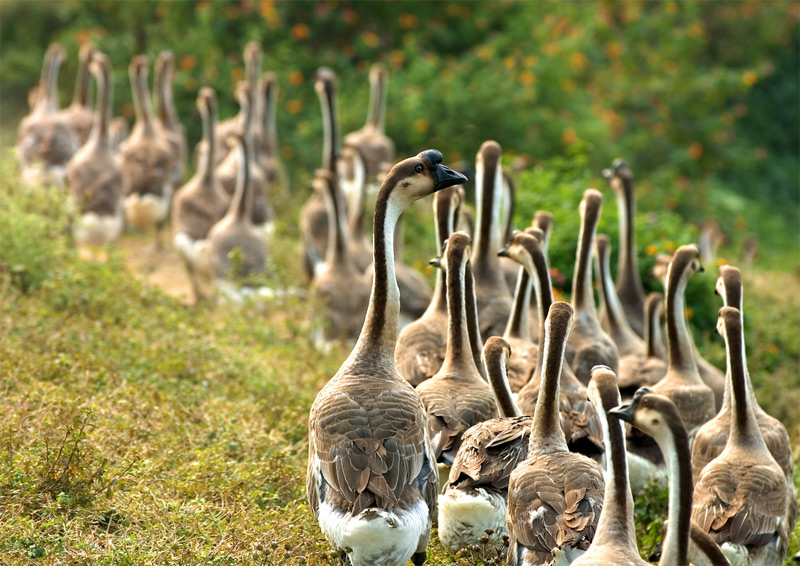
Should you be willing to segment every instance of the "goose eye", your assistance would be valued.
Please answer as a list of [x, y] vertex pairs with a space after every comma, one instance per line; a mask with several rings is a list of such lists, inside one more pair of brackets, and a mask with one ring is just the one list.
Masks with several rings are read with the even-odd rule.
[[420, 173], [423, 171], [423, 167], [421, 164], [417, 164], [419, 165], [416, 165], [415, 170], [416, 173]]

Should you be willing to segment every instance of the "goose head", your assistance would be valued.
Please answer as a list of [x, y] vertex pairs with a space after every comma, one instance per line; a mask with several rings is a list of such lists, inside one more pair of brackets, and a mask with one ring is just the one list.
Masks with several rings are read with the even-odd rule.
[[670, 437], [677, 437], [677, 431], [682, 430], [682, 436], [686, 435], [685, 428], [679, 412], [675, 404], [666, 397], [652, 392], [649, 388], [643, 387], [636, 391], [630, 403], [612, 409], [608, 413], [634, 426], [652, 437], [661, 445], [667, 445], [671, 441]]
[[441, 266], [447, 271], [451, 265], [458, 265], [464, 262], [471, 255], [472, 247], [472, 239], [466, 232], [453, 232], [445, 243], [444, 250], [440, 260]]
[[[685, 272], [687, 278], [696, 273], [704, 271], [703, 267], [700, 260], [700, 252], [698, 247], [694, 244], [690, 244], [679, 247], [673, 255], [666, 274], [667, 284], [669, 285], [672, 280], [672, 273], [680, 274]], [[677, 283], [676, 280], [673, 284]]]
[[740, 308], [742, 298], [741, 294], [742, 286], [742, 279], [741, 272], [737, 267], [729, 265], [724, 265], [719, 267], [718, 272], [718, 277], [715, 286], [715, 293], [723, 298], [726, 305]]
[[501, 257], [507, 257], [512, 259], [522, 265], [525, 265], [527, 258], [535, 256], [536, 252], [541, 249], [540, 240], [526, 231], [514, 231], [508, 244], [505, 248], [501, 249], [497, 254]]
[[610, 168], [604, 169], [602, 173], [603, 177], [608, 181], [609, 185], [616, 193], [631, 188], [633, 181], [633, 174], [627, 163], [623, 160], [618, 158], [614, 160]]
[[494, 367], [500, 365], [505, 368], [511, 353], [511, 346], [505, 339], [499, 336], [492, 336], [487, 339], [481, 355], [481, 359], [484, 365], [488, 367]]
[[601, 365], [597, 365], [592, 369], [590, 382], [587, 387], [587, 396], [594, 407], [599, 411], [608, 412], [620, 405], [620, 397], [618, 389], [618, 382], [616, 374], [607, 366]]
[[404, 160], [394, 165], [385, 178], [379, 191], [378, 200], [385, 200], [395, 202], [402, 207], [406, 207], [413, 202], [438, 191], [467, 181], [465, 176], [442, 164], [443, 157], [439, 150], [430, 149], [421, 152], [415, 156]]
[[721, 336], [741, 334], [741, 315], [739, 310], [730, 306], [723, 306], [718, 312], [718, 317], [715, 329], [715, 332]]

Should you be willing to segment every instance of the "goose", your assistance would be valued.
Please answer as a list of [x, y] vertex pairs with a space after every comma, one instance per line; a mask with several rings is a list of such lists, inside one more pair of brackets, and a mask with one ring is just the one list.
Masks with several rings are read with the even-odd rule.
[[[514, 231], [514, 217], [516, 205], [516, 186], [513, 179], [509, 173], [504, 168], [503, 173], [502, 189], [503, 198], [502, 207], [502, 229], [500, 242], [501, 246], [507, 244], [510, 240]], [[521, 271], [520, 267], [516, 262], [509, 258], [501, 257], [499, 261], [505, 277], [508, 289], [515, 289], [517, 285], [518, 277]]]
[[461, 443], [461, 436], [471, 425], [499, 416], [497, 404], [491, 387], [481, 374], [473, 359], [467, 320], [467, 303], [465, 294], [466, 265], [471, 254], [471, 238], [467, 233], [455, 232], [448, 238], [442, 259], [447, 283], [448, 330], [445, 356], [441, 369], [433, 376], [416, 387], [426, 409], [428, 427], [435, 459], [441, 468], [449, 468]]
[[[346, 135], [344, 139], [344, 146], [354, 146], [358, 148], [363, 158], [366, 179], [369, 185], [373, 185], [381, 169], [385, 163], [393, 163], [395, 159], [395, 148], [394, 143], [385, 133], [385, 124], [387, 97], [388, 73], [384, 65], [377, 63], [372, 65], [369, 72], [370, 94], [367, 119], [365, 125], [360, 129]], [[347, 193], [352, 190], [352, 186], [345, 183], [343, 187]]]
[[45, 54], [42, 72], [35, 100], [30, 113], [20, 123], [17, 133], [16, 153], [22, 170], [21, 179], [26, 186], [37, 184], [64, 186], [66, 164], [78, 148], [78, 142], [69, 124], [59, 112], [57, 85], [58, 70], [65, 56], [65, 49], [59, 44], [53, 43], [48, 48]]
[[172, 224], [175, 245], [182, 257], [190, 279], [195, 300], [199, 301], [211, 299], [215, 291], [215, 273], [211, 262], [210, 243], [208, 236], [210, 229], [226, 215], [230, 199], [216, 178], [215, 167], [217, 147], [216, 129], [217, 113], [216, 95], [213, 89], [204, 86], [198, 94], [197, 105], [201, 118], [203, 129], [202, 151], [196, 172], [175, 194], [172, 215]]
[[127, 120], [123, 117], [119, 116], [112, 119], [109, 125], [109, 134], [111, 146], [115, 153], [119, 153], [120, 148], [129, 134], [129, 128]]
[[745, 268], [751, 268], [758, 258], [759, 246], [757, 236], [751, 234], [746, 237], [742, 243], [740, 255], [742, 264]]
[[[236, 300], [247, 293], [238, 293], [235, 286], [230, 283], [230, 279], [244, 279], [265, 272], [267, 250], [263, 234], [253, 226], [252, 217], [253, 199], [253, 187], [250, 181], [250, 161], [253, 157], [251, 144], [247, 143], [243, 136], [236, 136], [241, 166], [238, 171], [237, 187], [224, 217], [211, 227], [208, 236], [211, 252], [212, 264], [216, 273], [218, 290], [224, 295]], [[234, 261], [235, 252], [239, 254], [238, 260]]]
[[316, 396], [309, 414], [309, 451], [306, 489], [309, 505], [323, 533], [333, 546], [355, 566], [404, 566], [411, 557], [416, 566], [424, 564], [433, 518], [436, 514], [438, 475], [427, 429], [425, 409], [418, 393], [397, 371], [394, 365], [394, 346], [396, 342], [400, 304], [399, 291], [394, 275], [393, 241], [395, 224], [401, 212], [413, 202], [434, 192], [463, 182], [466, 178], [442, 165], [442, 154], [436, 150], [426, 150], [395, 165], [384, 179], [377, 195], [373, 225], [375, 270], [367, 316], [356, 346], [337, 372]]
[[102, 246], [118, 238], [122, 231], [124, 223], [121, 170], [110, 143], [109, 126], [112, 103], [112, 85], [110, 79], [110, 62], [105, 54], [95, 51], [91, 55], [90, 71], [95, 78], [97, 91], [95, 122], [90, 138], [72, 157], [67, 166], [67, 180], [71, 195], [80, 213], [73, 226], [73, 234], [78, 247], [85, 250]]
[[656, 292], [652, 292], [645, 298], [645, 339], [646, 349], [643, 355], [623, 355], [620, 359], [619, 374], [618, 379], [620, 392], [623, 399], [629, 400], [635, 391], [644, 386], [652, 386], [666, 374], [668, 367], [666, 363], [658, 353], [658, 346], [662, 344], [660, 314], [663, 308], [663, 294]]
[[159, 135], [151, 111], [148, 87], [148, 58], [144, 55], [138, 55], [133, 58], [129, 66], [129, 74], [133, 92], [136, 120], [130, 135], [121, 148], [121, 161], [126, 222], [136, 228], [143, 228], [154, 233], [157, 245], [160, 245], [160, 229], [168, 217], [173, 190], [171, 173], [173, 169], [173, 153], [166, 139]]
[[[603, 170], [602, 174], [617, 197], [620, 241], [620, 255], [617, 269], [616, 282], [616, 289], [624, 313], [632, 330], [640, 337], [644, 337], [644, 327], [643, 312], [645, 295], [640, 273], [638, 267], [635, 237], [635, 219], [636, 207], [633, 189], [633, 174], [627, 163], [621, 159], [615, 159], [610, 168]], [[605, 312], [601, 310], [601, 320], [606, 328]]]
[[729, 435], [723, 451], [700, 471], [695, 488], [692, 509], [692, 519], [704, 532], [708, 533], [729, 557], [738, 564], [781, 565], [784, 561], [788, 544], [788, 537], [793, 525], [789, 525], [790, 506], [797, 503], [784, 472], [767, 447], [762, 435], [751, 403], [752, 391], [748, 384], [741, 315], [737, 308], [724, 306], [720, 310], [716, 331], [725, 338], [728, 362], [730, 417]]
[[[433, 295], [428, 307], [421, 317], [402, 328], [399, 333], [395, 351], [395, 362], [398, 372], [415, 387], [438, 372], [444, 360], [447, 340], [447, 307], [445, 269], [440, 265], [436, 278]], [[433, 204], [437, 249], [442, 250], [446, 240], [453, 231], [455, 222], [463, 196], [463, 189], [456, 186], [439, 191], [434, 195]]]
[[260, 121], [261, 129], [259, 155], [259, 163], [267, 182], [270, 194], [283, 194], [288, 190], [289, 178], [286, 168], [279, 156], [279, 148], [277, 134], [277, 101], [279, 88], [277, 74], [273, 72], [264, 72], [261, 77], [259, 84], [259, 90], [262, 94], [262, 115]]
[[476, 165], [477, 228], [471, 261], [475, 278], [481, 336], [486, 337], [494, 335], [502, 335], [511, 311], [511, 303], [512, 297], [499, 266], [500, 237], [499, 218], [500, 192], [502, 185], [501, 146], [495, 141], [489, 140], [482, 144], [477, 154]]
[[553, 549], [571, 547], [570, 553], [587, 549], [593, 538], [603, 503], [604, 481], [599, 463], [583, 455], [569, 452], [559, 418], [558, 406], [560, 374], [564, 359], [564, 352], [574, 313], [570, 304], [563, 302], [553, 302], [547, 316], [542, 345], [545, 351], [540, 392], [534, 413], [527, 458], [515, 468], [510, 477], [506, 520], [509, 537], [508, 565], [518, 566], [550, 563]]
[[[559, 386], [559, 400], [558, 404], [562, 427], [567, 446], [571, 451], [580, 453], [599, 461], [603, 451], [602, 428], [595, 410], [587, 400], [585, 387], [575, 376], [569, 366], [564, 365], [561, 371]], [[543, 237], [539, 229], [530, 229], [531, 233], [515, 232], [508, 247], [501, 252], [518, 261], [525, 269], [533, 283], [538, 305], [540, 336], [544, 331], [545, 320], [544, 313], [548, 312], [553, 302], [552, 288], [550, 283], [549, 268], [539, 240], [531, 234], [537, 233]], [[542, 373], [545, 352], [540, 342], [534, 369], [526, 384], [518, 391], [516, 400], [523, 414], [534, 415], [536, 409], [542, 381]]]
[[347, 230], [344, 221], [344, 198], [339, 187], [337, 175], [327, 170], [321, 169], [316, 172], [312, 183], [315, 190], [323, 194], [328, 208], [328, 226], [330, 231], [324, 266], [314, 274], [311, 284], [311, 293], [322, 306], [324, 325], [318, 344], [324, 348], [330, 343], [341, 341], [352, 347], [361, 330], [368, 304], [370, 288], [355, 264], [350, 253]]
[[606, 463], [604, 475], [605, 489], [603, 498], [604, 504], [591, 545], [585, 553], [571, 563], [575, 566], [648, 566], [639, 554], [636, 538], [633, 516], [633, 499], [629, 484], [625, 444], [624, 428], [619, 420], [608, 413], [622, 404], [616, 376], [609, 368], [602, 366], [594, 366], [587, 390], [589, 399], [601, 417], [606, 457]]
[[614, 372], [618, 371], [619, 355], [617, 347], [611, 338], [602, 328], [598, 319], [593, 295], [591, 257], [596, 229], [601, 213], [603, 197], [601, 193], [594, 189], [586, 189], [580, 205], [581, 225], [576, 255], [576, 262], [572, 285], [572, 303], [575, 314], [574, 327], [567, 344], [566, 360], [579, 380], [586, 385], [589, 381], [591, 368], [598, 364], [610, 367]]
[[611, 277], [610, 268], [611, 238], [603, 233], [596, 236], [594, 260], [596, 276], [600, 286], [600, 291], [599, 295], [601, 308], [605, 315], [605, 329], [616, 345], [620, 356], [643, 356], [646, 348], [644, 340], [632, 330], [625, 313]]
[[[726, 386], [722, 408], [717, 415], [702, 426], [696, 434], [692, 448], [692, 463], [695, 481], [705, 465], [721, 453], [728, 438], [732, 416], [731, 401], [731, 375], [729, 370], [726, 374]], [[788, 433], [782, 422], [767, 414], [758, 404], [745, 364], [746, 382], [750, 397], [748, 401], [754, 412], [757, 423], [766, 444], [772, 455], [783, 470], [790, 485], [793, 485], [793, 466], [791, 444]], [[743, 300], [742, 278], [740, 270], [734, 266], [726, 265], [719, 268], [714, 292], [723, 298], [724, 306], [733, 307], [742, 312]]]
[[725, 566], [730, 564], [714, 541], [691, 520], [692, 499], [693, 499], [688, 435], [678, 408], [671, 400], [646, 388], [640, 388], [629, 403], [609, 410], [608, 414], [633, 426], [655, 439], [665, 457], [668, 474], [668, 525], [661, 543], [661, 554], [658, 564], [664, 566], [687, 566], [691, 563], [697, 566]]
[[187, 143], [185, 130], [178, 117], [174, 103], [172, 83], [175, 71], [173, 54], [169, 51], [161, 51], [157, 57], [155, 63], [155, 77], [156, 125], [160, 134], [166, 138], [172, 151], [173, 165], [171, 176], [173, 186], [178, 187], [183, 183], [183, 179], [187, 154]]
[[95, 48], [87, 42], [79, 50], [79, 60], [75, 88], [71, 104], [60, 113], [72, 129], [79, 146], [81, 146], [87, 142], [93, 128], [95, 114], [92, 109], [89, 102], [91, 73], [88, 68]]
[[[352, 177], [352, 200], [348, 205], [349, 210], [348, 219], [348, 226], [350, 234], [350, 245], [352, 254], [357, 267], [363, 274], [368, 269], [372, 262], [373, 251], [365, 233], [364, 225], [365, 205], [367, 194], [367, 186], [363, 153], [357, 146], [345, 146], [342, 150], [342, 161], [356, 167]], [[399, 234], [395, 234], [395, 242], [397, 242]], [[340, 175], [340, 180], [346, 175]], [[395, 255], [398, 255], [396, 246]]]
[[439, 499], [438, 534], [443, 545], [453, 551], [475, 544], [490, 531], [492, 539], [499, 540], [507, 533], [505, 521], [509, 478], [514, 468], [527, 457], [529, 440], [533, 417], [523, 416], [512, 397], [506, 369], [511, 350], [509, 343], [501, 337], [488, 337], [482, 353], [482, 363], [490, 379], [502, 416], [473, 425], [462, 435], [462, 444], [457, 452], [442, 494]]
[[[217, 125], [216, 137], [221, 142], [217, 158], [217, 165], [227, 158], [235, 146], [228, 143], [229, 139], [236, 140], [228, 136], [243, 134], [246, 109], [240, 106], [239, 113], [231, 118], [220, 121]], [[251, 86], [252, 101], [257, 99], [256, 88], [263, 58], [262, 48], [258, 42], [252, 41], [246, 44], [243, 50], [243, 57], [245, 68], [245, 79]]]
[[726, 241], [726, 237], [724, 233], [721, 229], [716, 219], [710, 218], [706, 218], [701, 224], [699, 231], [698, 242], [698, 246], [701, 256], [701, 261], [707, 264], [711, 264], [717, 261], [717, 251], [720, 245]]
[[[327, 211], [324, 200], [316, 193], [312, 193], [303, 206], [300, 213], [300, 226], [302, 238], [304, 271], [310, 282], [316, 269], [321, 268], [326, 254], [328, 230], [327, 221]], [[326, 67], [320, 67], [316, 72], [314, 84], [321, 106], [323, 121], [323, 139], [322, 168], [337, 174], [337, 164], [341, 150], [338, 129], [338, 122], [335, 109], [335, 75], [332, 70]]]
[[[545, 258], [547, 258], [550, 238], [552, 234], [553, 226], [553, 216], [551, 212], [542, 210], [538, 210], [534, 214], [533, 222], [531, 227], [541, 231], [540, 245]], [[534, 342], [538, 343], [541, 324], [538, 312], [538, 306], [537, 301], [531, 301], [530, 309], [531, 335]]]
[[[252, 97], [253, 91], [249, 83], [245, 81], [240, 81], [237, 86], [236, 95], [244, 114], [241, 136], [249, 147], [248, 154], [254, 157], [249, 162], [250, 171], [248, 173], [253, 194], [252, 215], [252, 222], [254, 227], [263, 233], [266, 241], [273, 232], [274, 222], [274, 215], [269, 204], [267, 192], [268, 189], [264, 175], [256, 159], [254, 135], [254, 127], [255, 105]], [[237, 185], [238, 170], [241, 165], [240, 152], [229, 152], [222, 162], [218, 164], [216, 171], [217, 176], [221, 185], [227, 194], [233, 195]]]

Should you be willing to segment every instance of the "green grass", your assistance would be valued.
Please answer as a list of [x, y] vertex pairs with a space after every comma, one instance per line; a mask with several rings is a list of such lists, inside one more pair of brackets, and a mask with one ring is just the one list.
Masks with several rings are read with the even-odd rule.
[[[304, 501], [308, 410], [316, 393], [348, 354], [342, 348], [320, 355], [309, 340], [316, 307], [299, 296], [260, 308], [250, 305], [228, 308], [206, 305], [192, 308], [132, 276], [123, 253], [111, 248], [108, 263], [83, 262], [68, 240], [68, 217], [58, 191], [20, 189], [10, 158], [0, 160], [0, 372], [0, 552], [4, 564], [183, 565], [189, 564], [282, 565], [336, 563]], [[800, 432], [797, 319], [786, 325], [787, 313], [800, 313], [800, 298], [785, 291], [797, 285], [796, 274], [777, 272], [745, 275], [749, 362], [762, 406], [786, 422], [797, 449]], [[291, 212], [299, 205], [298, 196], [288, 196], [276, 206], [285, 212], [272, 253], [272, 283], [292, 286], [301, 280], [295, 224]], [[429, 549], [430, 564], [501, 564], [502, 555], [479, 547], [456, 557], [449, 556], [434, 537]], [[663, 510], [663, 494], [653, 492], [638, 504], [643, 521], [653, 521]], [[701, 336], [703, 344], [711, 342], [710, 357], [718, 363], [724, 354], [719, 336]], [[800, 550], [800, 533], [796, 528], [790, 552]]]

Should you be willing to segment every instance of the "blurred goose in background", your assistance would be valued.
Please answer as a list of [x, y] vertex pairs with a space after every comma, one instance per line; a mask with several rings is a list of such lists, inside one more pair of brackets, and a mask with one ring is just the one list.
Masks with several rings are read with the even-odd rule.
[[[395, 361], [398, 372], [415, 387], [438, 372], [444, 360], [447, 340], [447, 311], [446, 276], [441, 261], [437, 259], [438, 269], [432, 298], [428, 307], [421, 317], [405, 326], [400, 330], [395, 351]], [[445, 242], [453, 231], [463, 197], [463, 189], [457, 186], [442, 190], [434, 195], [433, 204], [437, 250], [443, 250]]]
[[196, 301], [211, 299], [214, 295], [216, 276], [211, 257], [211, 247], [208, 235], [210, 230], [227, 212], [230, 199], [216, 177], [215, 168], [217, 145], [216, 131], [217, 111], [216, 94], [211, 88], [203, 87], [198, 94], [197, 103], [203, 126], [202, 150], [199, 156], [198, 167], [193, 177], [176, 192], [173, 204], [172, 224], [175, 245], [182, 257], [189, 276]]
[[370, 286], [356, 266], [352, 257], [349, 242], [349, 236], [345, 222], [344, 199], [338, 184], [338, 177], [330, 171], [321, 169], [316, 172], [312, 183], [314, 190], [322, 194], [327, 206], [329, 235], [324, 265], [314, 269], [314, 275], [310, 287], [312, 296], [319, 300], [322, 310], [323, 327], [315, 340], [320, 349], [326, 350], [331, 343], [340, 342], [352, 347], [360, 334], [369, 300]]
[[[233, 135], [240, 135], [244, 134], [245, 115], [246, 109], [240, 105], [240, 110], [236, 115], [228, 119], [220, 121], [217, 126], [216, 136], [219, 141], [219, 146], [217, 158], [217, 164], [221, 163], [235, 149], [235, 138], [228, 138]], [[258, 42], [252, 41], [246, 44], [243, 50], [243, 59], [245, 67], [244, 80], [250, 84], [252, 89], [252, 99], [256, 100], [255, 88], [258, 82], [262, 64], [263, 54], [261, 46]]]
[[65, 57], [65, 50], [60, 44], [52, 43], [46, 51], [41, 76], [30, 114], [23, 118], [18, 128], [16, 152], [22, 171], [21, 180], [27, 187], [36, 184], [63, 186], [67, 163], [80, 145], [69, 123], [59, 111], [57, 80], [59, 68]]
[[236, 136], [241, 167], [239, 167], [236, 190], [230, 202], [226, 215], [211, 228], [208, 235], [211, 250], [212, 262], [216, 273], [218, 289], [226, 297], [236, 300], [240, 299], [252, 289], [252, 285], [245, 285], [241, 291], [236, 282], [265, 273], [267, 249], [262, 232], [253, 226], [252, 215], [254, 197], [252, 184], [250, 179], [252, 148], [242, 136]]
[[287, 193], [289, 182], [289, 177], [285, 166], [279, 156], [279, 149], [277, 133], [277, 101], [279, 89], [277, 75], [273, 72], [267, 72], [262, 74], [259, 84], [259, 90], [261, 94], [261, 115], [259, 121], [260, 126], [259, 147], [259, 164], [264, 173], [268, 188], [268, 193], [272, 195]]
[[601, 214], [603, 197], [601, 193], [594, 189], [586, 189], [579, 207], [581, 222], [572, 287], [572, 304], [575, 315], [574, 327], [567, 344], [566, 359], [576, 376], [583, 384], [587, 384], [590, 378], [592, 368], [596, 365], [607, 365], [614, 372], [618, 371], [619, 353], [616, 345], [611, 338], [602, 328], [598, 319], [592, 284], [592, 270], [591, 259], [597, 225]]
[[368, 311], [359, 339], [349, 357], [316, 397], [309, 415], [309, 451], [306, 489], [309, 505], [323, 533], [337, 551], [348, 558], [353, 566], [405, 565], [410, 558], [418, 566], [424, 563], [433, 519], [436, 515], [438, 478], [434, 457], [427, 430], [425, 409], [419, 395], [410, 384], [397, 373], [394, 360], [400, 305], [399, 291], [394, 275], [393, 241], [395, 224], [402, 211], [414, 202], [434, 192], [465, 181], [464, 177], [443, 166], [441, 152], [428, 150], [395, 165], [384, 179], [376, 199], [373, 229], [375, 272]]
[[701, 224], [699, 229], [698, 246], [700, 253], [702, 262], [709, 265], [715, 264], [717, 259], [717, 253], [718, 249], [723, 243], [727, 241], [727, 237], [720, 227], [719, 222], [713, 218], [706, 218]]
[[428, 416], [427, 421], [434, 455], [440, 468], [441, 479], [446, 481], [446, 473], [441, 468], [449, 469], [461, 444], [461, 435], [470, 427], [480, 422], [500, 416], [492, 389], [479, 370], [472, 355], [468, 325], [465, 280], [469, 275], [466, 268], [471, 254], [471, 237], [464, 232], [454, 232], [447, 240], [442, 260], [447, 284], [448, 331], [445, 357], [441, 368], [434, 376], [417, 386]]
[[123, 187], [126, 220], [129, 225], [152, 232], [158, 245], [160, 245], [160, 230], [168, 218], [171, 200], [174, 188], [172, 175], [173, 165], [173, 153], [167, 140], [159, 134], [151, 111], [148, 84], [148, 58], [142, 54], [133, 58], [129, 67], [129, 72], [136, 114], [136, 120], [130, 135], [121, 148], [121, 156]]
[[510, 477], [508, 494], [507, 527], [509, 536], [508, 565], [518, 566], [550, 563], [555, 548], [573, 557], [588, 548], [594, 536], [603, 503], [604, 480], [599, 463], [585, 456], [569, 452], [559, 417], [559, 383], [565, 348], [573, 318], [573, 309], [568, 303], [556, 302], [551, 305], [546, 321], [542, 344], [545, 349], [541, 385], [534, 413], [527, 458], [516, 467]]
[[123, 117], [119, 116], [112, 119], [109, 126], [110, 143], [113, 150], [118, 154], [122, 145], [129, 135], [130, 129], [127, 120]]
[[157, 57], [155, 64], [155, 82], [154, 86], [156, 106], [156, 126], [160, 134], [166, 138], [171, 148], [173, 160], [173, 167], [171, 175], [173, 186], [179, 187], [183, 182], [187, 153], [187, 143], [185, 130], [178, 117], [174, 103], [172, 83], [175, 71], [173, 54], [169, 51], [162, 51]]
[[667, 364], [658, 354], [658, 346], [663, 346], [663, 340], [661, 328], [661, 315], [664, 302], [662, 293], [652, 292], [647, 297], [645, 301], [645, 352], [640, 355], [621, 355], [618, 380], [620, 394], [625, 401], [629, 400], [637, 389], [646, 386], [652, 386], [666, 374], [668, 368]]
[[[550, 239], [553, 231], [553, 216], [550, 211], [539, 210], [535, 212], [531, 227], [540, 231], [543, 237], [539, 238], [541, 248], [545, 258], [547, 260]], [[531, 301], [530, 311], [531, 335], [534, 342], [539, 343], [540, 333], [541, 327], [537, 300]]]
[[[615, 159], [610, 168], [603, 170], [602, 174], [617, 197], [619, 221], [619, 258], [616, 279], [616, 291], [626, 318], [631, 328], [638, 336], [643, 337], [644, 331], [643, 309], [644, 305], [644, 290], [638, 266], [635, 236], [635, 222], [636, 208], [633, 185], [633, 174], [627, 163], [621, 159]], [[609, 329], [605, 311], [601, 308], [600, 319], [605, 329]]]
[[124, 227], [124, 213], [122, 199], [122, 180], [121, 169], [110, 142], [109, 132], [112, 104], [112, 84], [110, 78], [110, 62], [106, 55], [97, 51], [92, 51], [89, 67], [97, 85], [96, 110], [93, 129], [88, 140], [73, 156], [67, 166], [67, 182], [79, 216], [73, 226], [73, 233], [77, 246], [89, 257], [93, 256], [94, 249], [103, 246], [119, 237]]
[[75, 88], [71, 104], [61, 112], [62, 117], [66, 120], [72, 129], [79, 145], [85, 144], [89, 137], [93, 127], [95, 114], [89, 102], [91, 75], [89, 68], [90, 61], [95, 48], [87, 42], [79, 49], [79, 60]]
[[478, 151], [476, 159], [476, 190], [477, 214], [475, 241], [471, 260], [474, 275], [481, 335], [485, 338], [495, 335], [499, 336], [503, 334], [511, 311], [512, 295], [507, 285], [500, 266], [498, 254], [501, 248], [500, 240], [499, 211], [503, 176], [501, 161], [502, 149], [498, 143], [490, 140], [483, 143]]
[[[516, 186], [509, 172], [503, 169], [502, 194], [502, 217], [501, 221], [502, 229], [500, 241], [501, 247], [507, 245], [511, 238], [515, 230], [514, 225], [514, 216], [516, 204]], [[519, 265], [509, 258], [501, 257], [499, 261], [505, 277], [508, 289], [515, 289], [517, 284], [519, 274], [521, 269]]]
[[498, 542], [507, 533], [505, 521], [509, 478], [515, 467], [527, 457], [529, 439], [533, 417], [523, 416], [513, 399], [506, 370], [508, 358], [511, 352], [509, 343], [501, 337], [489, 337], [483, 350], [482, 362], [489, 377], [502, 416], [473, 425], [462, 436], [462, 444], [457, 452], [439, 502], [438, 535], [443, 544], [453, 551], [478, 543], [485, 535]]

